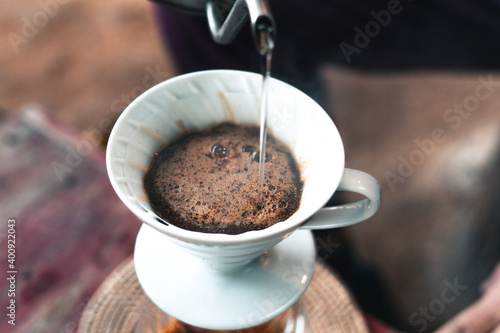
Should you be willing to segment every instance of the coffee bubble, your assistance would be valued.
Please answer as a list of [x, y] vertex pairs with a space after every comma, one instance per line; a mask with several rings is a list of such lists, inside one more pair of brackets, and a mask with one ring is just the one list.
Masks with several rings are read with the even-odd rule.
[[226, 147], [219, 143], [217, 143], [212, 146], [211, 151], [212, 155], [219, 158], [224, 158], [229, 156], [230, 152], [231, 151], [229, 147]]
[[[260, 161], [260, 152], [256, 151], [254, 152], [253, 152], [252, 156], [255, 161], [258, 162]], [[265, 163], [268, 163], [272, 158], [272, 154], [270, 153], [265, 153], [265, 159], [264, 157]]]
[[242, 152], [251, 153], [251, 154], [255, 152], [255, 148], [252, 146], [246, 145], [242, 147]]

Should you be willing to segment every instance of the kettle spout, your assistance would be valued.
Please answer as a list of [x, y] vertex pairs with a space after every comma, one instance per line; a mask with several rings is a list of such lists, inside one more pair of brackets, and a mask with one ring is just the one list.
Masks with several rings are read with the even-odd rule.
[[274, 20], [266, 0], [236, 0], [225, 20], [221, 20], [222, 14], [219, 7], [217, 5], [217, 1], [209, 0], [206, 5], [207, 17], [212, 36], [215, 42], [225, 45], [231, 43], [240, 31], [248, 17], [250, 18], [251, 29], [257, 50], [261, 50], [261, 32], [266, 31], [273, 39], [276, 32]]

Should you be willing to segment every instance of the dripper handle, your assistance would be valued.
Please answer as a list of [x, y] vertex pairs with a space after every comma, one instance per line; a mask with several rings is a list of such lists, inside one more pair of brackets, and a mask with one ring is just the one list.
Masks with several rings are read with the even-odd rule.
[[364, 172], [357, 170], [345, 168], [344, 174], [337, 190], [342, 191], [355, 192], [363, 195], [367, 198], [351, 203], [326, 207], [322, 208], [305, 223], [299, 229], [329, 229], [347, 226], [361, 222], [373, 216], [379, 210], [381, 199], [381, 187], [379, 182], [372, 176]]

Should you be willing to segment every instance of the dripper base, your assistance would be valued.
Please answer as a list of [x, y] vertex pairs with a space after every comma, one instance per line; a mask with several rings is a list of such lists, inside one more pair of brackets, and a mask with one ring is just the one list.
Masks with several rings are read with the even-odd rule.
[[164, 312], [190, 325], [213, 330], [236, 330], [259, 325], [269, 321], [283, 313], [297, 302], [309, 285], [315, 266], [315, 245], [311, 231], [297, 231], [258, 258], [236, 270], [226, 271], [217, 270], [207, 262], [188, 253], [172, 242], [164, 235], [144, 224], [141, 228], [137, 238], [134, 257], [136, 273], [139, 281], [147, 296]]

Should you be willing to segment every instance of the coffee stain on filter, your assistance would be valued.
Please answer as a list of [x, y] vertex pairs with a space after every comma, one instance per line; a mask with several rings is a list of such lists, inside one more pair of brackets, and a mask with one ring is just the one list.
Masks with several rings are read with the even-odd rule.
[[145, 167], [137, 163], [129, 161], [126, 162], [132, 167], [140, 170], [145, 172], [146, 170], [147, 172], [147, 167]]
[[184, 122], [182, 120], [178, 120], [177, 123], [177, 124], [180, 129], [182, 133], [186, 133], [187, 132]]
[[163, 144], [164, 145], [168, 144], [168, 140], [166, 139], [157, 132], [145, 126], [142, 125], [138, 127], [152, 137]]
[[225, 107], [225, 108], [229, 113], [230, 119], [234, 122], [236, 122], [236, 118], [233, 107], [231, 105], [227, 97], [224, 92], [220, 91], [219, 96], [221, 99], [222, 103]]

